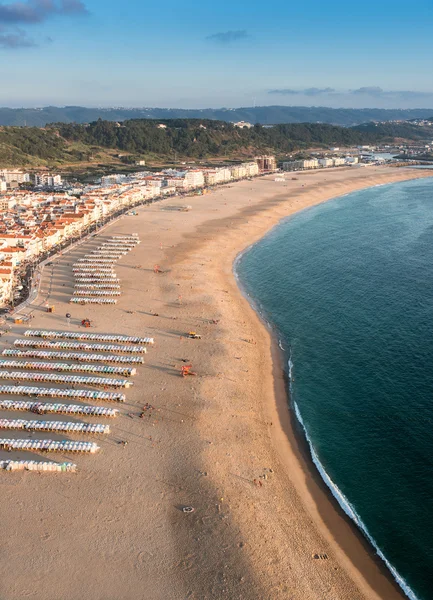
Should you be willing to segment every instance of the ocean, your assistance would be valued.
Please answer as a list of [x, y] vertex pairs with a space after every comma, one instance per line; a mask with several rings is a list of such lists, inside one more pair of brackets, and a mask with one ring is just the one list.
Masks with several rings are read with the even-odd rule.
[[287, 371], [290, 375], [290, 396], [288, 403], [309, 443], [313, 461], [341, 506], [364, 532], [410, 599], [433, 600], [433, 217], [433, 178], [371, 188], [344, 196], [298, 213], [282, 222], [264, 238], [240, 256], [235, 265], [236, 273], [245, 292], [278, 336], [286, 356]]

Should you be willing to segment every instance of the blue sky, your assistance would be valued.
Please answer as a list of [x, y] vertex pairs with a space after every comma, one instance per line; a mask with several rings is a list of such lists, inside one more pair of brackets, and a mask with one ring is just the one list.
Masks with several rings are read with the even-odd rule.
[[160, 3], [132, 0], [0, 0], [0, 106], [33, 106], [75, 104], [95, 106], [226, 107], [276, 104], [363, 107], [433, 107], [433, 0], [419, 0], [415, 3], [385, 0], [359, 2], [311, 0], [305, 3], [276, 0], [266, 3], [261, 0], [221, 0], [217, 3], [193, 0], [166, 0]]

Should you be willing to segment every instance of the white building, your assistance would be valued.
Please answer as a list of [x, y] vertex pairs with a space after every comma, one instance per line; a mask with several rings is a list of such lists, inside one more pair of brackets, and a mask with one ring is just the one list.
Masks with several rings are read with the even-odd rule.
[[249, 129], [254, 127], [254, 125], [248, 122], [242, 121], [234, 123], [233, 123], [235, 127], [242, 128], [247, 128]]
[[217, 169], [217, 177], [219, 178], [220, 182], [227, 182], [231, 180], [231, 171], [230, 169], [226, 167], [222, 167], [222, 168]]
[[334, 160], [330, 158], [319, 158], [318, 161], [319, 165], [324, 168], [334, 167]]
[[208, 187], [209, 186], [215, 185], [220, 182], [218, 181], [217, 180], [217, 171], [215, 170], [208, 170], [204, 172], [205, 182]]
[[187, 187], [192, 189], [194, 188], [203, 187], [205, 183], [204, 175], [201, 170], [191, 170], [186, 172], [185, 177], [185, 183]]
[[239, 165], [239, 178], [242, 178], [240, 179], [247, 177], [247, 170], [244, 164], [240, 164], [242, 165]]
[[300, 162], [303, 162], [303, 169], [315, 169], [319, 167], [319, 163], [317, 159], [308, 159]]
[[306, 170], [311, 169], [315, 169], [319, 167], [319, 161], [316, 159], [309, 159], [307, 160], [299, 160], [293, 161], [283, 162], [282, 166], [283, 170], [288, 171]]
[[14, 182], [21, 183], [30, 182], [30, 175], [20, 170], [2, 169], [4, 170], [0, 170], [0, 179], [3, 179], [7, 184]]
[[62, 179], [60, 175], [55, 175], [43, 173], [34, 175], [35, 185], [40, 185], [50, 187], [57, 187], [62, 185]]
[[257, 162], [252, 162], [248, 163], [245, 163], [244, 165], [247, 171], [247, 176], [251, 177], [258, 176], [259, 174], [259, 167]]

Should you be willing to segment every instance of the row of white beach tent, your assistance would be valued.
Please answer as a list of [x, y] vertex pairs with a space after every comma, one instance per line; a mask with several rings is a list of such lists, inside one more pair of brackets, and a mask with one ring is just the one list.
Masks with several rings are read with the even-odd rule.
[[[113, 264], [117, 262], [118, 258], [110, 257], [97, 257], [93, 255], [86, 255], [86, 256], [78, 260], [75, 264], [75, 266], [86, 266], [87, 263], [95, 264], [97, 265], [99, 264], [103, 264], [103, 266], [106, 262], [108, 265]], [[86, 264], [83, 265], [82, 263], [86, 263]]]
[[89, 344], [84, 341], [77, 342], [63, 341], [38, 340], [18, 339], [14, 342], [14, 346], [21, 347], [48, 348], [95, 351], [135, 354], [146, 353], [146, 347], [137, 345], [125, 346], [121, 346], [110, 344]]
[[123, 249], [119, 248], [106, 248], [100, 247], [99, 249], [92, 251], [90, 255], [87, 255], [88, 257], [93, 259], [100, 258], [115, 258], [119, 259], [123, 256], [127, 255], [130, 249], [124, 248]]
[[127, 253], [133, 249], [137, 244], [130, 242], [108, 241], [103, 243], [95, 249], [91, 251], [90, 255], [101, 254], [101, 255], [109, 253]]
[[10, 439], [0, 438], [0, 450], [5, 450], [10, 451], [15, 450], [34, 451], [57, 452], [87, 453], [94, 454], [100, 449], [96, 443], [92, 442], [61, 440], [63, 441], [50, 440], [11, 439]]
[[4, 460], [0, 462], [0, 469], [11, 472], [14, 471], [25, 471], [48, 472], [75, 473], [77, 470], [77, 465], [69, 462], [57, 463], [50, 461], [13, 460]]
[[84, 290], [120, 290], [120, 285], [111, 283], [110, 281], [106, 283], [79, 283], [75, 284], [75, 288], [76, 292]]
[[46, 371], [69, 372], [104, 373], [103, 374], [131, 376], [136, 375], [136, 369], [134, 368], [110, 366], [108, 365], [99, 365], [59, 363], [27, 361], [11, 360], [0, 360], [0, 368], [14, 368]]
[[76, 286], [83, 285], [87, 285], [89, 284], [94, 286], [101, 285], [107, 285], [115, 287], [120, 284], [120, 280], [115, 277], [87, 277], [87, 275], [76, 280]]
[[55, 339], [59, 339], [95, 341], [102, 341], [122, 343], [128, 343], [148, 345], [154, 344], [154, 338], [146, 337], [129, 336], [118, 334], [86, 333], [88, 332], [74, 331], [34, 330], [29, 329], [24, 332], [24, 337], [37, 337]]
[[139, 245], [140, 241], [138, 237], [126, 236], [122, 238], [123, 237], [121, 237], [114, 236], [109, 239], [105, 241], [102, 245], [108, 245], [106, 244], [117, 245], [127, 245], [134, 246]]
[[91, 263], [97, 265], [101, 263], [104, 264], [104, 263], [113, 264], [119, 259], [115, 258], [111, 258], [107, 256], [106, 258], [99, 258], [95, 256], [89, 255], [88, 255], [83, 258], [79, 258], [81, 259], [74, 264], [77, 266], [82, 266], [82, 263]]
[[77, 273], [86, 271], [107, 272], [114, 272], [114, 265], [106, 264], [97, 264], [85, 263], [81, 264], [75, 263], [72, 268], [73, 273]]
[[116, 296], [120, 296], [122, 292], [115, 290], [93, 290], [89, 287], [85, 290], [79, 290], [75, 289], [74, 294], [78, 297], [84, 296], [97, 297]]
[[90, 266], [98, 266], [100, 265], [104, 267], [109, 266], [116, 263], [118, 259], [116, 258], [100, 258], [94, 257], [88, 256], [90, 257], [85, 257], [81, 259], [74, 265], [75, 267]]
[[116, 283], [120, 283], [120, 279], [114, 274], [102, 274], [104, 275], [98, 274], [84, 273], [82, 274], [77, 274], [75, 277], [76, 283], [92, 283], [103, 282]]
[[106, 251], [101, 254], [100, 252], [94, 253], [87, 255], [86, 259], [81, 259], [75, 264], [80, 264], [83, 262], [98, 262], [102, 260], [109, 260], [115, 262], [121, 259], [128, 252], [110, 251]]
[[44, 388], [29, 386], [22, 386], [18, 385], [14, 386], [6, 386], [0, 385], [0, 394], [17, 395], [39, 397], [73, 398], [83, 398], [98, 401], [125, 402], [125, 395], [120, 393], [100, 391], [53, 388]]
[[47, 414], [55, 414], [81, 416], [102, 417], [112, 418], [117, 417], [119, 413], [118, 409], [109, 408], [105, 407], [78, 405], [58, 403], [47, 403], [30, 401], [16, 400], [10, 400], [0, 399], [0, 410], [11, 411], [32, 412], [40, 415]]
[[81, 266], [73, 267], [73, 272], [76, 273], [84, 273], [88, 272], [101, 273], [105, 274], [106, 273], [114, 273], [113, 269], [114, 268], [105, 266], [89, 265], [84, 265], [86, 266]]
[[101, 424], [80, 423], [55, 421], [30, 420], [20, 419], [0, 419], [0, 430], [20, 430], [36, 432], [42, 431], [47, 432], [74, 433], [97, 434], [110, 434], [110, 426]]
[[79, 297], [72, 297], [69, 302], [73, 304], [83, 304], [81, 305], [90, 304], [108, 304], [113, 305], [117, 304], [117, 300], [116, 299], [108, 298], [99, 298]]
[[[10, 356], [22, 358], [35, 358], [60, 360], [75, 360], [79, 362], [100, 362], [128, 364], [144, 364], [144, 358], [140, 356], [125, 356], [113, 355], [91, 354], [67, 352], [55, 352], [40, 350], [28, 350], [6, 349], [2, 353], [3, 356]], [[145, 353], [148, 351], [144, 348]]]
[[105, 241], [103, 241], [101, 245], [95, 250], [96, 252], [106, 250], [116, 250], [128, 251], [136, 246], [140, 241], [136, 238], [131, 238], [127, 240], [117, 240], [110, 238]]
[[111, 243], [107, 242], [100, 246], [89, 255], [86, 256], [93, 256], [96, 254], [100, 254], [103, 256], [108, 254], [105, 253], [112, 254], [117, 254], [122, 253], [126, 254], [135, 248], [136, 244], [132, 243], [112, 242]]
[[125, 241], [115, 240], [109, 240], [102, 244], [90, 253], [90, 256], [96, 253], [103, 253], [107, 252], [116, 253], [125, 252], [127, 253], [134, 249], [137, 245], [134, 241], [130, 241], [124, 240]]
[[0, 371], [0, 380], [4, 379], [16, 381], [23, 380], [27, 381], [44, 382], [65, 383], [74, 385], [78, 384], [104, 387], [127, 388], [134, 384], [128, 380], [99, 377], [91, 377], [79, 375], [68, 375], [48, 373], [37, 373]]

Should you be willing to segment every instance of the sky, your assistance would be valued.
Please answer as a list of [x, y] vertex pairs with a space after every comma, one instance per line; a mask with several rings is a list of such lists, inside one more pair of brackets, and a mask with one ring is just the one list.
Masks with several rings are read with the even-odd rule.
[[217, 3], [201, 0], [166, 0], [162, 3], [130, 0], [0, 0], [0, 105], [14, 107], [58, 105], [201, 108], [277, 105], [308, 106], [404, 108], [433, 108], [433, 0], [417, 0], [414, 4], [397, 0], [365, 0], [359, 2], [311, 0], [293, 3], [288, 0], [221, 0]]

